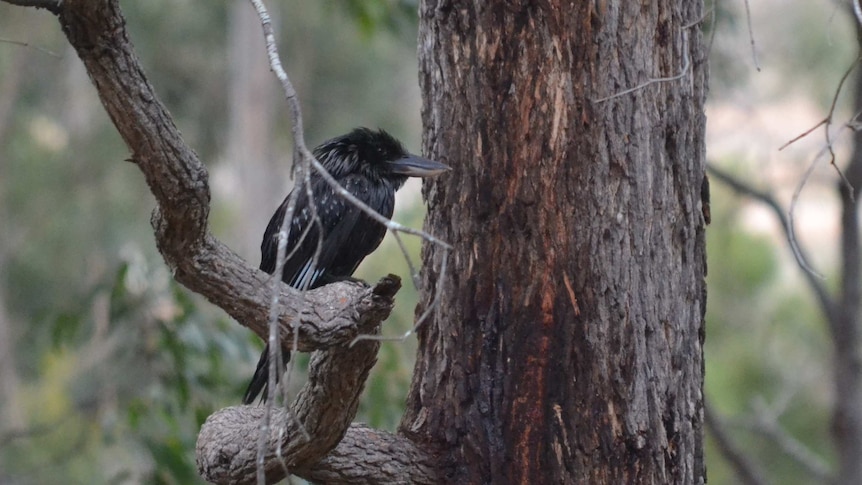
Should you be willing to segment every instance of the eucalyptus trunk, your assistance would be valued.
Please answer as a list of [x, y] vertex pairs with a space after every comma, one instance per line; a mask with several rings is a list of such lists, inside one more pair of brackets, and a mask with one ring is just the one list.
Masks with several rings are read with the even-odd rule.
[[441, 270], [442, 248], [427, 245], [423, 254], [425, 303], [441, 292], [432, 319], [419, 329], [419, 353], [401, 432], [422, 445], [439, 450], [447, 483], [700, 483], [706, 478], [703, 457], [703, 351], [705, 299], [704, 103], [707, 71], [701, 33], [702, 1], [663, 0], [654, 2], [530, 1], [486, 2], [425, 0], [420, 7], [419, 57], [426, 153], [454, 167], [450, 175], [425, 182], [429, 208], [425, 229], [454, 245], [445, 273]]

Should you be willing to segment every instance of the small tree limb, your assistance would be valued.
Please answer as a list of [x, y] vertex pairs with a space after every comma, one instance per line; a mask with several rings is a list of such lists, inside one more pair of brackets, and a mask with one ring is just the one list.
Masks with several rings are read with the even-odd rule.
[[[757, 189], [747, 184], [741, 180], [718, 168], [713, 164], [707, 164], [707, 173], [726, 185], [737, 193], [751, 197], [767, 206], [773, 212], [781, 227], [790, 245], [795, 241], [788, 217], [771, 194]], [[802, 273], [817, 298], [819, 304], [831, 327], [838, 310], [835, 302], [826, 289], [822, 282], [811, 272], [805, 269], [805, 262], [806, 258], [804, 249], [796, 243], [794, 255], [798, 264], [802, 268]]]
[[727, 432], [725, 424], [722, 419], [717, 416], [710, 402], [706, 402], [704, 408], [704, 413], [705, 423], [714, 440], [721, 455], [726, 459], [733, 469], [741, 483], [748, 485], [765, 485], [769, 483], [764, 477], [764, 473], [753, 460], [735, 445]]
[[62, 0], [2, 0], [13, 5], [30, 7], [34, 7], [38, 9], [45, 9], [55, 14], [59, 13], [62, 2]]

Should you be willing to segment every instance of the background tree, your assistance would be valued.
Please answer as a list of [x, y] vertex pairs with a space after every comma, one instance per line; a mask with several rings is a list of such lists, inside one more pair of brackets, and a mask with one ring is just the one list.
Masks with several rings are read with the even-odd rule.
[[[721, 347], [728, 339], [726, 335], [743, 327], [752, 338], [752, 345], [725, 357], [714, 351], [716, 379], [726, 393], [712, 392], [713, 404], [708, 421], [712, 437], [735, 473], [747, 483], [857, 483], [862, 481], [862, 369], [860, 365], [860, 273], [858, 210], [858, 190], [862, 175], [862, 150], [856, 124], [862, 105], [862, 77], [858, 76], [860, 19], [853, 15], [851, 2], [831, 3], [830, 9], [806, 8], [768, 29], [756, 20], [767, 12], [754, 8], [753, 22], [767, 52], [780, 52], [778, 45], [796, 54], [791, 62], [771, 65], [767, 73], [784, 70], [796, 74], [785, 84], [764, 88], [762, 81], [753, 83], [757, 103], [767, 104], [763, 98], [779, 95], [800, 114], [799, 119], [783, 123], [760, 143], [770, 151], [739, 154], [725, 148], [711, 165], [711, 176], [744, 200], [722, 204], [738, 213], [759, 206], [767, 211], [775, 234], [773, 242], [747, 236], [745, 260], [754, 264], [722, 269], [740, 291], [740, 282], [756, 292], [741, 297], [771, 303], [765, 307], [734, 312], [731, 304], [719, 304], [710, 317], [711, 346]], [[781, 275], [778, 263], [782, 257], [799, 270], [797, 274]], [[728, 371], [721, 369], [729, 358], [746, 363]], [[741, 241], [739, 233], [718, 236], [726, 242]], [[797, 38], [787, 34], [802, 26], [811, 30]], [[710, 286], [723, 295], [721, 279]], [[762, 121], [768, 124], [774, 115], [765, 113]], [[801, 281], [788, 291], [786, 281]], [[797, 75], [810, 69], [814, 76]], [[834, 252], [822, 250], [836, 244]]]

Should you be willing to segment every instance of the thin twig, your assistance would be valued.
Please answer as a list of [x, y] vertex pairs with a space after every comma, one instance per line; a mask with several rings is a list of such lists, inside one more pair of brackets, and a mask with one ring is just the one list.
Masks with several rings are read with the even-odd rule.
[[854, 188], [843, 172], [836, 163], [836, 156], [833, 149], [833, 144], [830, 138], [829, 126], [832, 122], [833, 117], [839, 96], [844, 84], [859, 63], [862, 56], [858, 56], [845, 72], [840, 80], [831, 104], [828, 117], [829, 122], [824, 130], [824, 134], [826, 142], [830, 155], [830, 164], [838, 174], [842, 182], [848, 190], [847, 191], [851, 200], [855, 200], [855, 192]]
[[807, 263], [806, 257], [803, 254], [796, 237], [795, 222], [795, 210], [800, 196], [803, 190], [814, 171], [820, 157], [816, 157], [814, 161], [809, 166], [793, 193], [791, 200], [787, 218], [787, 235], [790, 246], [797, 261], [801, 268], [806, 272], [822, 280], [826, 278]]
[[[428, 233], [410, 228], [390, 220], [369, 207], [339, 184], [315, 157], [305, 144], [301, 109], [296, 92], [280, 60], [270, 17], [261, 0], [250, 0], [257, 12], [261, 22], [271, 68], [282, 85], [291, 113], [294, 147], [293, 168], [305, 186], [314, 221], [308, 227], [317, 223], [319, 231], [318, 245], [312, 263], [312, 272], [317, 265], [322, 245], [322, 230], [311, 190], [310, 173], [313, 168], [332, 188], [340, 196], [394, 233], [399, 246], [407, 259], [414, 285], [418, 286], [415, 268], [399, 236], [399, 232], [415, 235], [443, 248], [441, 279], [445, 272], [448, 252], [451, 246]], [[270, 369], [268, 385], [272, 396], [276, 395], [277, 374], [281, 369], [281, 349], [277, 342], [277, 325], [278, 291], [286, 259], [286, 244], [299, 190], [293, 190], [279, 234], [276, 268], [272, 282], [272, 293], [269, 342], [270, 346]], [[265, 438], [268, 434], [271, 411], [275, 398], [267, 401], [267, 409], [258, 448], [256, 479], [260, 483], [265, 483], [265, 475], [263, 466]], [[419, 320], [414, 328], [421, 324], [440, 299], [438, 291], [428, 310]], [[294, 350], [298, 344], [298, 333], [294, 331]], [[299, 282], [300, 290], [307, 290], [307, 283]], [[285, 379], [289, 379], [293, 364], [292, 360]], [[299, 423], [307, 439], [312, 439]], [[287, 389], [286, 382], [282, 381], [286, 393]], [[305, 239], [305, 232], [300, 239]], [[287, 395], [282, 399], [287, 402]]]
[[[683, 45], [682, 49], [684, 65], [678, 74], [668, 77], [651, 78], [633, 87], [614, 94], [593, 100], [594, 103], [600, 103], [623, 96], [630, 93], [637, 91], [655, 83], [670, 82], [680, 79], [685, 76], [689, 69], [690, 65], [690, 55], [688, 51], [688, 33], [686, 28], [682, 28]], [[690, 25], [698, 25], [696, 23]]]
[[718, 17], [716, 13], [715, 2], [718, 0], [713, 0], [713, 3], [710, 9], [711, 13], [710, 30], [710, 36], [703, 59], [707, 59], [712, 50], [716, 36], [717, 27], [718, 23]]
[[[850, 197], [853, 198], [853, 188], [842, 172], [838, 168], [834, 161], [835, 157], [833, 149], [834, 141], [831, 137], [827, 136], [827, 143], [818, 153], [813, 159], [793, 193], [788, 214], [788, 238], [794, 253], [801, 267], [808, 273], [818, 278], [825, 279], [822, 275], [813, 269], [807, 262], [799, 247], [796, 237], [795, 224], [795, 211], [801, 194], [814, 171], [820, 159], [829, 153], [831, 157], [831, 164], [838, 172], [843, 184], [846, 184], [849, 190]], [[841, 126], [835, 138], [847, 129], [853, 130], [853, 126], [848, 123]], [[829, 125], [827, 122], [827, 130]]]
[[753, 61], [756, 69], [759, 73], [761, 70], [758, 60], [755, 41], [753, 33], [752, 22], [750, 8], [748, 0], [744, 0], [744, 2], [746, 13], [747, 24]]
[[38, 46], [30, 44], [26, 42], [20, 41], [4, 38], [0, 38], [0, 43], [7, 43], [34, 49], [38, 51], [61, 60], [62, 56], [48, 49]]
[[370, 217], [383, 225], [390, 231], [398, 231], [417, 236], [447, 249], [451, 249], [450, 245], [426, 232], [404, 226], [381, 215], [346, 190], [334, 179], [314, 156], [305, 143], [303, 130], [301, 108], [294, 88], [280, 62], [270, 18], [260, 0], [250, 0], [255, 6], [263, 24], [267, 50], [271, 66], [276, 76], [281, 82], [291, 109], [291, 118], [293, 122], [293, 139], [295, 148], [299, 151], [300, 160], [309, 160], [313, 169], [341, 196], [352, 203]]
[[[807, 136], [820, 126], [824, 126], [824, 135], [826, 142], [826, 147], [830, 155], [830, 164], [837, 172], [842, 182], [846, 187], [851, 198], [855, 198], [854, 190], [852, 186], [841, 169], [836, 165], [836, 157], [833, 148], [833, 142], [831, 138], [830, 129], [839, 97], [845, 83], [862, 59], [862, 55], [857, 55], [853, 62], [845, 71], [840, 79], [833, 96], [827, 116], [812, 127], [792, 139], [779, 147], [780, 151], [797, 141]], [[853, 123], [858, 113], [844, 125], [854, 129]]]
[[708, 8], [701, 16], [695, 20], [680, 27], [683, 29], [689, 29], [695, 26], [700, 24], [709, 16], [713, 14], [714, 10], [714, 5]]
[[[279, 290], [286, 260], [286, 246], [299, 192], [294, 190], [291, 195], [278, 236], [276, 266], [271, 287], [272, 295], [269, 320], [269, 366], [267, 392], [273, 398], [267, 400], [265, 416], [258, 445], [257, 462], [257, 482], [262, 485], [265, 483], [265, 473], [263, 464], [265, 456], [265, 438], [269, 435], [268, 431], [272, 410], [276, 400], [279, 378], [282, 371], [282, 349], [278, 342], [278, 326], [277, 322]], [[292, 131], [295, 149], [299, 154], [308, 152], [304, 139], [301, 109], [296, 92], [280, 61], [271, 20], [266, 8], [261, 0], [250, 0], [260, 19], [265, 41], [268, 58], [272, 69], [281, 83], [290, 107], [292, 122]], [[294, 157], [294, 171], [307, 179], [309, 172], [305, 157]], [[307, 439], [311, 439], [303, 424], [297, 423]], [[293, 364], [293, 360], [288, 368], [285, 378], [289, 380]], [[294, 349], [297, 345], [298, 334], [294, 331]], [[281, 381], [286, 393], [289, 383]], [[300, 163], [297, 167], [297, 158]]]
[[845, 83], [849, 76], [862, 59], [862, 55], [858, 55], [842, 75], [837, 86], [830, 105], [830, 108], [826, 117], [813, 126], [784, 144], [778, 149], [780, 151], [797, 141], [803, 138], [811, 133], [820, 126], [827, 125], [827, 140], [828, 138], [828, 128], [832, 121], [839, 97]]
[[417, 236], [422, 238], [445, 249], [452, 249], [451, 245], [424, 231], [408, 227], [387, 218], [371, 208], [343, 187], [323, 166], [320, 162], [309, 153], [311, 157], [311, 165], [318, 173], [334, 190], [339, 195], [349, 201], [361, 210], [367, 215], [391, 231], [396, 231]]
[[785, 143], [778, 148], [778, 151], [781, 151], [797, 141], [807, 136], [819, 127], [829, 122], [829, 117], [823, 119], [813, 126]]
[[735, 445], [726, 430], [726, 424], [715, 413], [711, 403], [708, 401], [704, 403], [704, 415], [705, 423], [721, 454], [730, 464], [737, 475], [741, 482], [747, 485], [764, 485], [769, 482], [764, 478], [764, 474], [757, 464]]
[[[416, 321], [412, 328], [400, 336], [394, 337], [388, 337], [376, 335], [369, 335], [367, 334], [359, 335], [348, 345], [352, 346], [360, 341], [367, 340], [403, 342], [417, 331], [424, 323], [438, 306], [441, 297], [441, 293], [438, 289], [435, 293], [432, 303], [428, 306], [420, 317]], [[448, 262], [449, 249], [442, 248], [441, 265], [438, 281], [445, 279]]]
[[400, 235], [397, 231], [393, 231], [392, 234], [398, 245], [404, 257], [407, 262], [413, 285], [418, 290], [420, 286], [419, 274], [414, 264]]
[[[283, 447], [285, 434], [286, 430], [286, 426], [279, 428], [279, 434], [277, 442], [276, 452], [276, 456], [285, 476], [288, 477], [288, 483], [290, 480], [290, 471], [286, 461], [284, 458], [284, 452]], [[290, 418], [297, 422], [299, 421], [294, 418]], [[286, 412], [290, 412], [287, 409]]]
[[[800, 248], [795, 233], [795, 217], [796, 209], [800, 196], [818, 163], [822, 156], [828, 153], [830, 158], [830, 165], [834, 168], [851, 199], [855, 198], [854, 188], [836, 162], [836, 157], [833, 147], [836, 138], [846, 129], [855, 130], [855, 119], [857, 114], [841, 127], [834, 138], [830, 132], [838, 99], [845, 83], [862, 58], [862, 55], [858, 55], [854, 61], [843, 74], [836, 88], [827, 116], [812, 127], [781, 146], [778, 150], [782, 150], [791, 144], [808, 135], [820, 126], [824, 127], [825, 146], [813, 159], [793, 193], [787, 218], [786, 231], [791, 248], [799, 264], [807, 274], [822, 279], [823, 277], [808, 264]], [[824, 307], [829, 323], [833, 322], [834, 313], [829, 313], [833, 309]]]
[[778, 423], [778, 418], [782, 413], [771, 410], [765, 401], [759, 399], [754, 401], [755, 415], [731, 424], [744, 429], [756, 432], [773, 442], [782, 452], [797, 463], [819, 483], [832, 483], [832, 473], [828, 464], [819, 456], [794, 437]]

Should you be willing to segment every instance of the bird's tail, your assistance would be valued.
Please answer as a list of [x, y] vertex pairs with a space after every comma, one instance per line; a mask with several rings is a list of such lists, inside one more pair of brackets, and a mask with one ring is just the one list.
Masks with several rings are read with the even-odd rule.
[[[262, 391], [261, 400], [264, 403], [268, 397], [268, 392], [267, 388], [269, 371], [269, 346], [267, 344], [262, 353], [251, 381], [243, 397], [243, 404], [252, 404], [257, 397]], [[283, 361], [282, 363], [285, 367], [290, 360], [290, 351], [282, 350]], [[278, 374], [275, 381], [278, 382]]]

